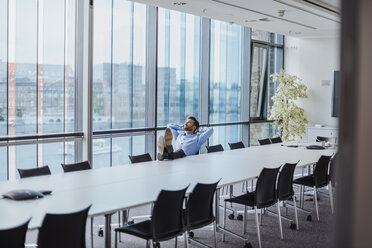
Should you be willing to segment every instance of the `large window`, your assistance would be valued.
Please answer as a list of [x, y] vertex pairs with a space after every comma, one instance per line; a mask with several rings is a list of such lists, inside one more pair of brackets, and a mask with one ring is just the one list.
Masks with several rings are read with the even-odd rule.
[[[221, 144], [228, 150], [228, 142], [242, 141], [247, 145], [255, 145], [257, 140], [273, 136], [274, 131], [268, 118], [277, 85], [269, 76], [283, 68], [283, 36], [256, 30], [252, 31], [246, 27], [125, 0], [94, 0], [93, 33], [87, 40], [83, 34], [90, 25], [79, 15], [84, 12], [76, 0], [20, 0], [14, 1], [0, 0], [0, 180], [19, 178], [16, 169], [49, 165], [53, 174], [62, 172], [60, 164], [76, 162], [92, 155], [94, 168], [123, 165], [129, 163], [128, 155], [136, 155], [149, 152], [155, 160], [156, 148], [156, 138], [163, 134], [166, 123], [183, 123], [188, 116], [192, 115], [201, 120], [201, 124], [214, 127], [214, 134], [209, 140], [209, 145]], [[87, 61], [85, 56], [90, 52], [88, 44], [93, 44], [92, 61]], [[92, 83], [92, 95], [87, 95], [85, 89]], [[86, 70], [92, 64], [92, 82]], [[87, 139], [81, 140], [81, 135], [85, 135]], [[91, 137], [92, 147], [88, 146]]]
[[[75, 0], [53, 0], [48, 1], [26, 0], [8, 1], [0, 0], [0, 136], [6, 136], [11, 137], [28, 135], [61, 134], [75, 131], [75, 8]], [[5, 152], [9, 160], [0, 160], [0, 171], [8, 171], [9, 178], [16, 178], [16, 168], [30, 168], [47, 164], [50, 166], [52, 172], [60, 171], [60, 163], [68, 162], [67, 145], [63, 142], [40, 144], [10, 146], [2, 149], [1, 154]], [[56, 154], [56, 150], [61, 150], [60, 154]]]
[[198, 118], [199, 98], [199, 86], [200, 82], [199, 78], [200, 56], [200, 17], [160, 8], [158, 12], [158, 99], [157, 122], [158, 126], [164, 126], [168, 123], [183, 123], [188, 115], [192, 115]]
[[[228, 123], [239, 122], [241, 119], [241, 108], [242, 80], [241, 76], [242, 64], [242, 27], [238, 25], [231, 25], [224, 22], [212, 20], [211, 23], [210, 61], [210, 80], [209, 89], [210, 93], [209, 106], [209, 123]], [[241, 125], [233, 125], [224, 127], [215, 127], [215, 131], [209, 142], [213, 144], [221, 143], [226, 146], [228, 142], [240, 141], [242, 136], [241, 133]]]
[[[115, 0], [111, 1], [95, 0], [94, 41], [93, 108], [93, 130], [105, 130], [139, 128], [147, 126], [145, 120], [147, 111], [146, 106], [146, 5], [134, 3], [130, 1]], [[137, 137], [124, 138], [96, 139], [93, 144], [94, 165], [100, 167], [127, 163], [127, 157], [122, 154], [132, 154], [132, 150], [139, 149], [135, 146], [145, 147], [145, 145], [137, 142]], [[116, 155], [121, 151], [120, 156]]]
[[269, 116], [269, 112], [273, 104], [271, 97], [275, 95], [277, 84], [278, 83], [273, 81], [270, 75], [281, 72], [280, 71], [283, 67], [283, 36], [272, 33], [256, 30], [252, 30], [252, 37], [253, 41], [252, 46], [252, 55], [250, 89], [250, 115], [251, 119], [267, 120]]
[[211, 20], [211, 41], [210, 45], [211, 49], [210, 64], [210, 108], [209, 117], [210, 123], [238, 122], [241, 118], [241, 70], [242, 65], [241, 60], [242, 52], [241, 37], [242, 27], [237, 25], [233, 25], [223, 22]]

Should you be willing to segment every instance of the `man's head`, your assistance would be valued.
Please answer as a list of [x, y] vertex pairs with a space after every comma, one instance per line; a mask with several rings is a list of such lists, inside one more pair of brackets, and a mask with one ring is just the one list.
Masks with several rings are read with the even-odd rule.
[[184, 125], [184, 129], [186, 132], [190, 132], [195, 133], [198, 131], [200, 125], [197, 119], [193, 116], [189, 116], [186, 121]]

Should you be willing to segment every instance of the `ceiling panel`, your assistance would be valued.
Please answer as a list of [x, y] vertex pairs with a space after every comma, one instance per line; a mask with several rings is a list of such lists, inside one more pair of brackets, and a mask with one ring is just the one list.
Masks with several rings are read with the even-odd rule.
[[314, 37], [337, 36], [340, 29], [339, 0], [182, 0], [178, 1], [160, 0], [136, 0], [136, 2], [140, 2], [152, 5], [215, 19], [247, 26], [253, 28], [282, 34], [291, 36], [306, 37]]

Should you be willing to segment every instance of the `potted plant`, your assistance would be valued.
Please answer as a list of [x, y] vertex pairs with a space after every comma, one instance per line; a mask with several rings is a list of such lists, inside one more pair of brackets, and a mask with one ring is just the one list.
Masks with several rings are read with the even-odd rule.
[[270, 119], [274, 120], [272, 125], [278, 128], [278, 131], [284, 141], [292, 140], [296, 137], [302, 137], [305, 132], [305, 126], [308, 122], [308, 121], [304, 114], [304, 109], [299, 107], [295, 102], [298, 98], [306, 98], [307, 96], [306, 92], [307, 86], [301, 83], [301, 79], [296, 76], [289, 75], [283, 69], [279, 73], [271, 75], [271, 78], [275, 81], [279, 81], [279, 84], [276, 90], [276, 94], [272, 98], [274, 103], [270, 112]]

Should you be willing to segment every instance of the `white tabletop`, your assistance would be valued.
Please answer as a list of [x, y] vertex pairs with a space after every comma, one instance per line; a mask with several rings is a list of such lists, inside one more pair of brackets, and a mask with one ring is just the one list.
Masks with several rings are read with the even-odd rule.
[[80, 210], [91, 204], [89, 216], [101, 215], [119, 210], [141, 205], [155, 201], [160, 189], [180, 189], [190, 185], [188, 191], [189, 193], [197, 182], [214, 182], [222, 178], [219, 187], [236, 183], [258, 176], [263, 167], [278, 167], [286, 162], [293, 163], [300, 161], [298, 166], [304, 166], [315, 163], [321, 155], [330, 155], [334, 153], [333, 149], [321, 150], [308, 150], [303, 147], [293, 148], [275, 144], [201, 155], [185, 157], [181, 159], [140, 163], [133, 165], [126, 165], [109, 168], [104, 168], [61, 174], [28, 178], [12, 181], [0, 182], [0, 195], [10, 190], [17, 189], [52, 190], [52, 194], [41, 199], [22, 201], [14, 201], [7, 199], [0, 199], [0, 229], [17, 225], [32, 217], [29, 228], [35, 228], [40, 226], [45, 213], [65, 213]]

